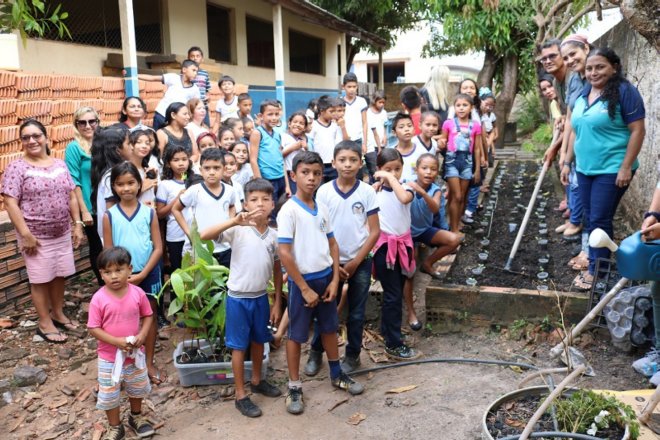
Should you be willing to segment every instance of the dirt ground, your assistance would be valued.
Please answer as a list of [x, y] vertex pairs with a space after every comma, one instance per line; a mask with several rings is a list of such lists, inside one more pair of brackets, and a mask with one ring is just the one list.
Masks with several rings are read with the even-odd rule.
[[[305, 413], [299, 417], [286, 414], [284, 398], [271, 399], [258, 395], [253, 399], [262, 408], [264, 416], [252, 420], [242, 417], [234, 407], [233, 399], [221, 398], [222, 386], [180, 388], [172, 360], [172, 352], [180, 331], [167, 340], [160, 341], [162, 348], [156, 360], [169, 374], [168, 382], [155, 388], [146, 406], [150, 418], [159, 425], [158, 436], [165, 439], [208, 437], [222, 439], [243, 437], [277, 439], [296, 437], [323, 439], [350, 437], [381, 439], [407, 438], [480, 439], [481, 421], [488, 405], [502, 394], [514, 390], [527, 373], [510, 367], [448, 363], [431, 363], [379, 371], [357, 377], [366, 384], [367, 391], [361, 396], [352, 397], [331, 388], [326, 365], [316, 378], [304, 380]], [[95, 400], [89, 393], [96, 382], [95, 341], [90, 338], [79, 339], [72, 336], [63, 347], [32, 341], [34, 331], [17, 328], [0, 331], [0, 379], [10, 379], [17, 365], [38, 365], [48, 373], [48, 379], [43, 385], [9, 389], [12, 404], [0, 403], [0, 429], [8, 439], [98, 439], [105, 421], [105, 415], [94, 408]], [[549, 348], [553, 345], [552, 334], [540, 332], [537, 325], [529, 324], [523, 328], [471, 329], [459, 334], [438, 335], [427, 329], [410, 337], [424, 354], [423, 359], [442, 358], [494, 359], [530, 363], [539, 366], [557, 366], [559, 362], [548, 359]], [[635, 356], [616, 352], [608, 342], [608, 335], [600, 330], [582, 338], [579, 345], [596, 371], [597, 377], [581, 379], [580, 385], [591, 388], [616, 390], [646, 388], [647, 381], [632, 371], [630, 365]], [[92, 289], [90, 284], [81, 283], [67, 293], [67, 313], [81, 320]], [[269, 376], [284, 392], [287, 375], [284, 350], [272, 352]], [[377, 358], [383, 347], [371, 341], [362, 355], [363, 368], [373, 367], [371, 356]], [[423, 276], [417, 284], [417, 302], [423, 311], [423, 293], [428, 277]], [[398, 394], [387, 390], [415, 385], [414, 389]], [[348, 422], [363, 415], [365, 419], [356, 425]], [[29, 312], [15, 319], [31, 318]]]

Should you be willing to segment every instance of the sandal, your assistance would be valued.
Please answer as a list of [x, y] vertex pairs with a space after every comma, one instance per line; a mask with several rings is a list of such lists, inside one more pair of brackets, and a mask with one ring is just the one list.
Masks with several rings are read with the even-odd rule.
[[75, 325], [69, 318], [67, 322], [62, 322], [55, 319], [51, 317], [51, 321], [52, 321], [55, 327], [65, 331], [70, 330], [78, 330], [79, 326]]
[[63, 344], [67, 342], [68, 338], [62, 340], [58, 340], [50, 338], [49, 336], [56, 336], [54, 335], [62, 336], [66, 336], [66, 335], [59, 331], [51, 332], [43, 332], [38, 326], [35, 333], [42, 338], [45, 341], [49, 343], [56, 344]]
[[584, 272], [579, 273], [573, 281], [573, 285], [579, 290], [586, 291], [591, 289], [593, 282], [593, 276]]
[[149, 379], [152, 384], [157, 386], [167, 381], [167, 375], [164, 371], [160, 370], [157, 369], [156, 375], [152, 374], [148, 374]]
[[588, 256], [582, 253], [581, 253], [573, 259], [574, 261], [571, 267], [573, 270], [582, 271], [587, 270], [589, 265], [589, 261]]

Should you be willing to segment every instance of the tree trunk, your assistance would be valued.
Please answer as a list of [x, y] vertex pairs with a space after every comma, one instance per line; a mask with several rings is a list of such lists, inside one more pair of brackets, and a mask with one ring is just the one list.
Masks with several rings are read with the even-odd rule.
[[507, 54], [503, 60], [503, 85], [501, 93], [497, 97], [496, 113], [497, 119], [497, 126], [499, 133], [497, 144], [498, 149], [503, 145], [506, 125], [507, 121], [512, 109], [516, 94], [518, 90], [518, 72], [519, 56], [516, 54]]
[[500, 61], [492, 49], [487, 48], [485, 53], [485, 57], [483, 66], [477, 77], [477, 84], [481, 87], [485, 86], [490, 88], [492, 91], [493, 80], [498, 62]]
[[650, 45], [654, 47], [656, 51], [660, 51], [660, 29], [658, 26], [657, 10], [658, 6], [657, 0], [621, 0], [612, 2], [620, 5], [621, 12], [625, 19], [629, 22], [630, 26], [646, 38]]
[[348, 41], [351, 38], [347, 37], [346, 52], [347, 50], [346, 57], [346, 61], [347, 65], [342, 67], [344, 67], [346, 72], [348, 72], [349, 71], [354, 59], [358, 52], [352, 44]]

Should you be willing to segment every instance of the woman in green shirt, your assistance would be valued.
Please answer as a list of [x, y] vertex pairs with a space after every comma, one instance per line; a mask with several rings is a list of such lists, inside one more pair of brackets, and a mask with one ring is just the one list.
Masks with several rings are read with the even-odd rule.
[[91, 267], [95, 274], [100, 286], [104, 283], [96, 266], [96, 260], [103, 248], [102, 243], [98, 235], [97, 229], [94, 223], [93, 207], [91, 199], [91, 156], [90, 151], [95, 131], [99, 124], [99, 115], [93, 107], [80, 107], [74, 114], [73, 120], [74, 130], [74, 140], [67, 145], [65, 152], [65, 162], [76, 186], [75, 193], [79, 205], [81, 218], [85, 225], [84, 229], [89, 247], [89, 255]]

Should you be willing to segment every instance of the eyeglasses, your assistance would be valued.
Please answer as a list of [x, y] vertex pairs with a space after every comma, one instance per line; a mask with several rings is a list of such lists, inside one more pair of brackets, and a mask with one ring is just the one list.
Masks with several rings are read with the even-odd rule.
[[550, 54], [540, 58], [538, 58], [538, 61], [542, 63], [546, 63], [548, 61], [552, 61], [556, 59], [559, 55], [559, 53], [554, 53]]
[[90, 126], [91, 127], [96, 127], [99, 122], [99, 120], [97, 119], [92, 119], [88, 120], [76, 120], [76, 125], [80, 127]]
[[25, 135], [20, 136], [21, 141], [25, 143], [29, 142], [32, 138], [34, 141], [38, 141], [44, 136], [43, 133], [35, 133], [37, 134]]

